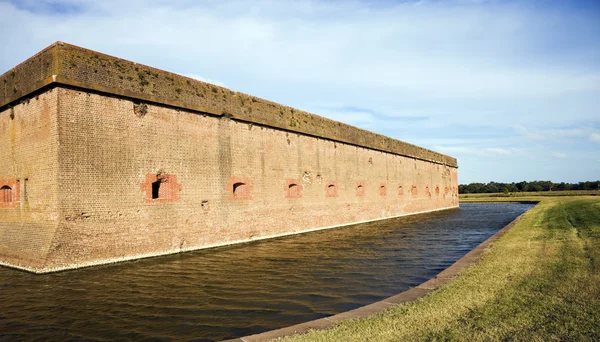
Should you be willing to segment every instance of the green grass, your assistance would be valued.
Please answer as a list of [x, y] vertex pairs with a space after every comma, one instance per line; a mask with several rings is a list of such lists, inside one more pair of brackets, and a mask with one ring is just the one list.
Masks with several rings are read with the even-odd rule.
[[505, 193], [482, 193], [464, 194], [460, 194], [460, 199], [467, 199], [487, 197], [515, 197], [520, 198], [520, 197], [543, 196], [549, 196], [553, 197], [560, 196], [600, 196], [600, 190], [564, 190], [562, 191], [553, 191], [531, 192], [516, 192], [504, 194]]
[[285, 338], [284, 341], [392, 341], [415, 340], [443, 341], [452, 340], [484, 341], [493, 340], [518, 340], [537, 341], [560, 340], [600, 340], [600, 197], [537, 197], [540, 203], [523, 216], [520, 221], [488, 249], [479, 263], [465, 270], [456, 278], [438, 290], [416, 301], [396, 306], [382, 313], [363, 319], [342, 322], [330, 329]]

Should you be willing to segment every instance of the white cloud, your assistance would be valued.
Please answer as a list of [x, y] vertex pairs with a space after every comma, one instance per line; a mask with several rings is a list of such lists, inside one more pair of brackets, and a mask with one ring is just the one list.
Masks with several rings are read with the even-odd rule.
[[513, 154], [513, 150], [502, 148], [493, 148], [489, 147], [483, 148], [472, 147], [458, 146], [435, 146], [434, 149], [440, 152], [452, 155], [470, 155], [475, 156], [484, 157], [505, 156]]
[[590, 139], [593, 140], [592, 136], [593, 136], [599, 133], [592, 133], [596, 130], [591, 127], [585, 127], [585, 126], [570, 128], [539, 128], [530, 130], [525, 127], [521, 125], [512, 125], [513, 129], [518, 133], [524, 137], [531, 140], [542, 140], [562, 138], [583, 138], [590, 135]]
[[559, 152], [553, 152], [550, 154], [554, 157], [559, 158], [566, 158], [569, 156], [565, 153]]
[[[493, 159], [504, 160], [482, 176], [528, 170], [533, 174], [548, 165], [534, 163], [534, 158], [569, 148], [584, 151], [593, 161], [600, 156], [591, 145], [600, 141], [597, 109], [600, 95], [600, 48], [597, 43], [597, 16], [586, 12], [553, 12], [553, 6], [529, 6], [516, 2], [483, 1], [475, 0], [397, 2], [296, 0], [251, 2], [239, 0], [205, 1], [179, 0], [88, 1], [84, 0], [20, 1], [8, 2], [0, 0], [0, 31], [12, 33], [4, 36], [4, 45], [12, 47], [0, 55], [0, 72], [8, 70], [57, 39], [170, 71], [181, 71], [183, 75], [289, 105], [463, 158], [461, 174], [469, 174], [469, 170], [484, 170]], [[600, 169], [575, 167], [579, 162], [561, 166], [556, 174], [585, 179], [585, 175], [598, 175]], [[57, 4], [70, 4], [70, 10], [59, 14], [50, 11]]]
[[512, 152], [509, 150], [502, 148], [488, 148], [484, 149], [485, 152], [492, 155], [510, 155]]
[[174, 59], [197, 55], [196, 64], [218, 65], [221, 73], [226, 68], [277, 82], [319, 82], [328, 87], [368, 89], [375, 91], [395, 90], [410, 96], [423, 96], [432, 99], [517, 98], [560, 95], [583, 91], [600, 91], [600, 72], [583, 70], [575, 65], [516, 63], [522, 50], [539, 38], [535, 35], [546, 16], [510, 6], [491, 6], [461, 5], [458, 10], [450, 4], [431, 2], [416, 7], [409, 3], [378, 7], [359, 2], [342, 2], [332, 3], [310, 0], [289, 2], [284, 6], [274, 0], [251, 4], [242, 1], [212, 2], [173, 2], [132, 0], [125, 4], [111, 0], [94, 3], [64, 0], [83, 9], [79, 15], [70, 15], [58, 21], [46, 15], [18, 10], [3, 2], [5, 28], [22, 27], [19, 23], [27, 22], [35, 44], [47, 45], [51, 40], [61, 39], [95, 48], [121, 50], [127, 47], [139, 47], [139, 54], [128, 50], [132, 59], [147, 54], [150, 46], [156, 54], [169, 55]]

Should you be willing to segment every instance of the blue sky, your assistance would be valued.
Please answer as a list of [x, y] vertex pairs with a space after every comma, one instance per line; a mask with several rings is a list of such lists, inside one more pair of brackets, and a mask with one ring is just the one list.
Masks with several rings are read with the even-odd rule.
[[220, 85], [288, 105], [448, 154], [459, 159], [459, 183], [496, 181], [505, 182], [540, 179], [573, 182], [600, 179], [600, 1], [341, 1], [298, 0], [294, 1], [159, 0], [101, 1], [70, 0], [0, 1], [0, 29], [3, 33], [3, 48], [0, 54], [0, 72], [6, 71], [55, 41], [60, 40]]

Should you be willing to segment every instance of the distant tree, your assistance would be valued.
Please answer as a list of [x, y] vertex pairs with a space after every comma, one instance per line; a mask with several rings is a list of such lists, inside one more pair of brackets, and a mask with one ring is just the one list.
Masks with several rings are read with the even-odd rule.
[[551, 191], [553, 183], [550, 181], [541, 181], [537, 183], [541, 188], [542, 190], [540, 191]]
[[587, 182], [580, 182], [580, 189], [583, 190], [598, 190], [599, 188], [599, 181], [594, 182], [590, 181], [585, 181]]
[[480, 183], [472, 183], [467, 186], [468, 193], [480, 193], [480, 187], [481, 189]]
[[558, 183], [554, 183], [550, 181], [536, 181], [538, 180], [529, 182], [525, 181], [514, 183], [504, 183], [492, 181], [486, 184], [484, 183], [459, 184], [459, 193], [463, 194], [472, 193], [491, 193], [504, 192], [502, 193], [512, 192], [529, 191], [533, 192], [550, 191], [554, 190], [558, 191], [567, 190], [600, 190], [600, 180], [596, 181], [588, 181], [570, 184], [564, 182]]
[[491, 182], [486, 185], [488, 191], [487, 192], [491, 193], [495, 193], [500, 192], [500, 190], [498, 184], [499, 183]]

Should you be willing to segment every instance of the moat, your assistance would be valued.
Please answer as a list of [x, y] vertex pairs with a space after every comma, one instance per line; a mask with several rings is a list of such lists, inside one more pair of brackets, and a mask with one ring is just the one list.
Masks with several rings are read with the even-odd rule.
[[182, 340], [205, 341], [219, 340], [253, 334], [335, 314], [377, 301], [413, 287], [434, 276], [524, 212], [533, 204], [461, 204], [460, 209], [364, 224], [233, 246], [45, 275], [36, 275], [0, 267], [0, 340]]

